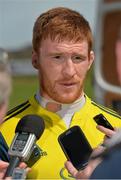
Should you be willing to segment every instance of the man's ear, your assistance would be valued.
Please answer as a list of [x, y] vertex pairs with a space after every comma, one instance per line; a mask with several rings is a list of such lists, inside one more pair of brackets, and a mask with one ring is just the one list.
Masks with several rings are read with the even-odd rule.
[[34, 68], [38, 69], [39, 67], [39, 60], [38, 55], [33, 49], [32, 51], [32, 64]]
[[89, 58], [89, 64], [88, 68], [89, 70], [94, 60], [95, 56], [93, 51], [90, 51]]

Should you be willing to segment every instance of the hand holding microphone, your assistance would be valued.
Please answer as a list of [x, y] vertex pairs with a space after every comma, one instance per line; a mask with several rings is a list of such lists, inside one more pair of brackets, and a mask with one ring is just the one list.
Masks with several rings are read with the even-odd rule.
[[20, 162], [27, 162], [29, 159], [33, 151], [36, 140], [39, 139], [42, 134], [44, 130], [45, 126], [43, 119], [39, 116], [35, 115], [26, 115], [19, 121], [15, 130], [15, 134], [16, 133], [9, 150], [8, 153], [10, 156], [10, 163], [5, 174], [5, 177], [12, 176], [14, 169], [18, 166]]

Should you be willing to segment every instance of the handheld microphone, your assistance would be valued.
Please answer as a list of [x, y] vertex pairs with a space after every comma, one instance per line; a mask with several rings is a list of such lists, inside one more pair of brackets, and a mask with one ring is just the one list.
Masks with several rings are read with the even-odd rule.
[[42, 134], [44, 130], [45, 126], [43, 119], [39, 116], [35, 115], [31, 114], [33, 115], [27, 115], [22, 118], [18, 123], [16, 127], [15, 132], [16, 133], [11, 145], [8, 151], [8, 153], [10, 156], [10, 163], [5, 174], [5, 177], [12, 176], [12, 175], [14, 168], [18, 166], [21, 161], [23, 161], [25, 162], [29, 160], [30, 155], [31, 155], [34, 148], [35, 142], [38, 138], [39, 139]]

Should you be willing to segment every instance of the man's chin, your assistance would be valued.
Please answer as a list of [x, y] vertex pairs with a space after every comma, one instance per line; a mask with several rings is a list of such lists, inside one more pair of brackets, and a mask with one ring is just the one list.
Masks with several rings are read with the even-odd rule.
[[55, 100], [63, 104], [70, 104], [77, 100], [79, 98], [77, 96], [73, 97], [69, 97], [68, 95], [64, 97], [58, 97], [58, 100]]

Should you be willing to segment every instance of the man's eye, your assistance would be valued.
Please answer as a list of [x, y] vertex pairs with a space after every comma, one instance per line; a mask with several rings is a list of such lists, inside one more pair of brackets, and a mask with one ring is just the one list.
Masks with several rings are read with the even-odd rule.
[[75, 59], [81, 59], [81, 57], [80, 56], [76, 56]]
[[57, 55], [52, 57], [53, 61], [54, 61], [58, 63], [62, 63], [64, 61], [64, 57], [60, 55]]
[[74, 58], [73, 56], [73, 62], [78, 62], [76, 63], [81, 62], [85, 59], [79, 56], [75, 56]]
[[62, 57], [58, 55], [53, 57], [56, 59], [60, 59]]

